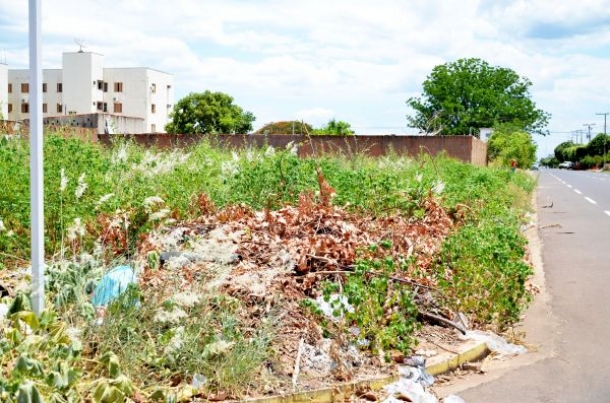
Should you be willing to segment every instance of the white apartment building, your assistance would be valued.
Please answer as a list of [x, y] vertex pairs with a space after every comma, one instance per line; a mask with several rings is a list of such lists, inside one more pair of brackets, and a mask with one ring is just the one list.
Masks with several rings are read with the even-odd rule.
[[[105, 114], [140, 119], [142, 124], [141, 132], [163, 132], [173, 106], [174, 88], [174, 78], [172, 74], [145, 67], [129, 68], [105, 68], [103, 55], [90, 52], [63, 52], [62, 69], [43, 69], [43, 118], [49, 118], [70, 115]], [[8, 69], [7, 81], [3, 81], [3, 70], [0, 64], [0, 103], [5, 119], [19, 121], [29, 118], [29, 69]]]
[[8, 66], [0, 61], [0, 119], [8, 119], [8, 94], [6, 90], [8, 87]]

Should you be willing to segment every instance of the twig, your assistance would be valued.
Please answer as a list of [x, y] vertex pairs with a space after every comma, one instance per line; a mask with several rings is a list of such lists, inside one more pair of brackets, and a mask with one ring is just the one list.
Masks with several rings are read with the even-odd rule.
[[426, 340], [426, 342], [428, 342], [448, 352], [455, 354], [459, 354], [458, 352], [452, 349], [446, 347], [431, 340]]
[[299, 372], [300, 372], [300, 364], [303, 347], [304, 342], [304, 338], [302, 336], [301, 338], [298, 347], [297, 355], [295, 365], [292, 376], [292, 379], [293, 389], [295, 389], [297, 384]]
[[[307, 254], [306, 256], [311, 258], [313, 259], [326, 261], [327, 263], [331, 264], [344, 268], [349, 269], [353, 268], [353, 266], [349, 266], [343, 265], [339, 263], [335, 260], [321, 256], [311, 255], [313, 254]], [[331, 273], [323, 273], [325, 274], [331, 274]], [[322, 273], [324, 272], [315, 272], [318, 273]], [[337, 273], [333, 273], [332, 274], [336, 274]]]
[[461, 325], [443, 317], [438, 315], [433, 314], [429, 312], [421, 310], [419, 310], [418, 313], [425, 318], [432, 319], [454, 328], [459, 331], [464, 335], [466, 335], [466, 329], [464, 329]]
[[392, 276], [388, 277], [392, 280], [403, 283], [409, 284], [414, 286], [419, 287], [425, 288], [430, 290], [439, 292], [440, 293], [436, 288], [422, 284], [409, 280], [396, 277]]

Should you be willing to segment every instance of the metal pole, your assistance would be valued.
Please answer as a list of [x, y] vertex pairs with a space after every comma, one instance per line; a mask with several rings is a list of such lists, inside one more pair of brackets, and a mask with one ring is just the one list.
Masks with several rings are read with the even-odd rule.
[[33, 310], [38, 316], [44, 309], [44, 289], [45, 285], [44, 272], [44, 220], [43, 179], [43, 137], [42, 114], [42, 79], [41, 56], [41, 0], [29, 0], [29, 44], [30, 70], [29, 74], [30, 92], [30, 175], [31, 209], [31, 280], [32, 291], [31, 296]]
[[604, 117], [604, 132], [603, 151], [603, 160], [602, 171], [604, 170], [606, 162], [606, 149], [607, 133], [606, 129], [607, 127], [606, 123], [608, 114], [610, 114], [609, 112], [605, 112], [603, 113], [596, 113], [596, 115], [603, 115]]

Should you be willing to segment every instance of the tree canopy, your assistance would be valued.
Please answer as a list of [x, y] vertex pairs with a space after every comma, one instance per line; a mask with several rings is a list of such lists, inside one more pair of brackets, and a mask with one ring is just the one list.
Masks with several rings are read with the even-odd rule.
[[459, 59], [459, 60], [434, 67], [431, 73], [423, 83], [423, 92], [421, 97], [408, 98], [407, 103], [416, 113], [412, 116], [406, 116], [410, 127], [419, 128], [422, 132], [449, 135], [457, 135], [472, 134], [478, 136], [480, 128], [493, 128], [501, 124], [509, 124], [523, 131], [542, 134], [547, 134], [544, 130], [551, 115], [539, 109], [531, 99], [528, 89], [533, 84], [526, 78], [521, 77], [511, 69], [491, 66], [480, 58]]
[[315, 129], [309, 124], [299, 121], [287, 121], [273, 122], [266, 125], [256, 131], [255, 134], [299, 134], [322, 135], [332, 135], [343, 136], [354, 135], [355, 133], [351, 128], [350, 124], [344, 121], [339, 121], [332, 119], [327, 124]]
[[530, 133], [523, 131], [515, 131], [505, 127], [494, 130], [488, 142], [488, 153], [489, 159], [501, 165], [508, 166], [510, 165], [511, 160], [515, 160], [520, 168], [531, 168], [536, 160], [536, 154], [537, 146], [534, 142]]
[[245, 111], [239, 106], [233, 103], [233, 97], [221, 92], [206, 91], [202, 93], [190, 93], [175, 104], [170, 116], [171, 121], [164, 127], [168, 133], [192, 134], [246, 134], [252, 130], [252, 123], [256, 118], [251, 112]]
[[255, 134], [305, 134], [313, 132], [313, 127], [306, 123], [299, 121], [293, 120], [295, 121], [286, 121], [272, 122], [267, 124], [256, 131]]
[[320, 135], [332, 135], [343, 136], [354, 135], [355, 133], [351, 128], [350, 124], [344, 121], [337, 121], [334, 119], [332, 119], [324, 126], [318, 129], [314, 129], [313, 134]]
[[598, 155], [602, 156], [606, 154], [610, 151], [610, 136], [604, 133], [600, 133], [594, 137], [587, 145], [588, 152], [590, 156]]

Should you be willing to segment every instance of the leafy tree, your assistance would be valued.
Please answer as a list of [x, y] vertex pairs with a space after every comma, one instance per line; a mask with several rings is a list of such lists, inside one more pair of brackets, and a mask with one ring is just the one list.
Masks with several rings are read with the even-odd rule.
[[542, 166], [549, 167], [557, 167], [560, 163], [554, 155], [548, 155], [547, 157], [541, 158], [540, 163]]
[[233, 103], [233, 97], [221, 92], [206, 91], [202, 93], [190, 93], [176, 103], [170, 115], [171, 121], [164, 127], [168, 133], [192, 134], [246, 134], [252, 130], [252, 123], [256, 118], [251, 112], [245, 111], [239, 106]]
[[600, 133], [592, 139], [587, 146], [589, 156], [602, 156], [610, 151], [610, 136]]
[[515, 131], [507, 129], [499, 129], [494, 131], [488, 141], [488, 153], [490, 160], [505, 166], [510, 165], [511, 160], [515, 160], [520, 168], [531, 168], [536, 160], [536, 152], [537, 146], [534, 142], [530, 133], [523, 131]]
[[305, 134], [313, 132], [313, 127], [306, 123], [299, 121], [288, 121], [272, 122], [264, 126], [256, 131], [255, 134]]
[[324, 126], [320, 128], [313, 131], [313, 134], [320, 135], [331, 135], [346, 136], [353, 135], [356, 133], [351, 129], [351, 125], [349, 123], [342, 121], [337, 121], [334, 119], [332, 119]]
[[416, 111], [414, 116], [407, 116], [409, 125], [427, 133], [432, 132], [447, 135], [479, 134], [479, 128], [496, 127], [500, 124], [509, 123], [524, 131], [543, 134], [548, 134], [542, 129], [547, 125], [550, 115], [536, 107], [527, 89], [533, 84], [526, 78], [521, 77], [511, 69], [491, 66], [481, 59], [471, 58], [436, 66], [424, 82], [422, 96], [407, 99], [407, 104]]
[[563, 162], [567, 160], [565, 150], [566, 150], [575, 146], [577, 145], [572, 141], [570, 140], [561, 143], [555, 147], [554, 151], [554, 155], [556, 159], [560, 162]]

